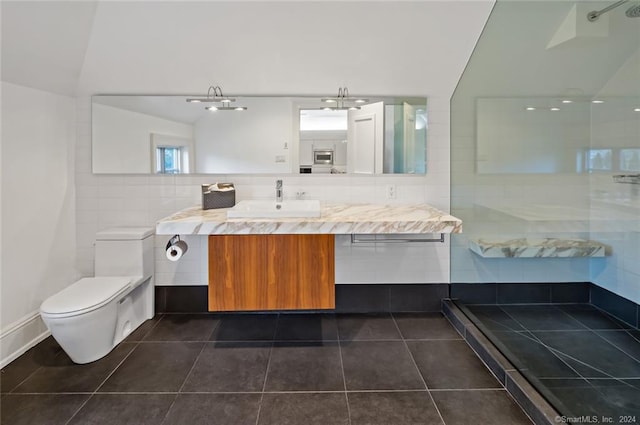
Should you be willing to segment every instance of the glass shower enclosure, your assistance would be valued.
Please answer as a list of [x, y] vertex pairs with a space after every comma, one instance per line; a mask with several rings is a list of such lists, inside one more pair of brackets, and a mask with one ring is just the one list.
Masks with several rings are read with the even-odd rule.
[[[640, 297], [640, 22], [638, 2], [497, 1], [451, 100], [451, 213], [463, 220], [464, 233], [451, 236], [451, 294], [456, 303], [560, 414], [570, 417], [612, 418], [612, 423], [640, 423], [640, 333], [637, 326]], [[588, 15], [614, 5], [593, 20]]]

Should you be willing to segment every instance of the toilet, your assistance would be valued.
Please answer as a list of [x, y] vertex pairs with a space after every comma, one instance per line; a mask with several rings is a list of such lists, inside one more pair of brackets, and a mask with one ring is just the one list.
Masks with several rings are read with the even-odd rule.
[[146, 320], [154, 316], [154, 282], [153, 278], [154, 262], [154, 228], [122, 227], [101, 231], [96, 234], [95, 251], [95, 277], [81, 279], [45, 300], [40, 307], [41, 317], [55, 339], [74, 362], [80, 364], [92, 362], [103, 357]]

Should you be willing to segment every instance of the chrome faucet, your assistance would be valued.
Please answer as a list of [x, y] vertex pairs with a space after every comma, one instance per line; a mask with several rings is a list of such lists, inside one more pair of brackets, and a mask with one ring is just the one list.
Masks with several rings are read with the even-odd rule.
[[277, 180], [276, 183], [276, 202], [278, 202], [279, 203], [283, 201], [283, 195], [282, 184], [282, 180]]

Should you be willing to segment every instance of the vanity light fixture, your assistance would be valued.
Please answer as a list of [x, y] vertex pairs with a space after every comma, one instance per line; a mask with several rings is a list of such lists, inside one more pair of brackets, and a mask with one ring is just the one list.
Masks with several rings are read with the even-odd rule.
[[218, 86], [210, 86], [207, 93], [206, 97], [187, 98], [186, 101], [190, 103], [212, 102], [216, 102], [229, 103], [233, 102], [237, 99], [227, 97], [223, 95], [221, 88]]
[[322, 109], [329, 110], [334, 110], [338, 111], [343, 110], [360, 110], [361, 108], [357, 106], [339, 106], [341, 107], [336, 107], [324, 108]]
[[227, 110], [235, 110], [240, 111], [247, 110], [247, 107], [235, 106], [228, 106], [233, 102], [235, 102], [236, 98], [231, 98], [223, 95], [221, 88], [218, 86], [210, 86], [207, 93], [206, 97], [194, 98], [187, 98], [185, 102], [192, 103], [222, 103], [222, 106], [218, 106], [212, 105], [204, 108], [210, 111]]
[[357, 110], [361, 107], [352, 104], [361, 104], [369, 102], [369, 99], [362, 98], [358, 98], [350, 97], [347, 87], [340, 87], [338, 91], [338, 95], [336, 97], [332, 97], [322, 98], [321, 101], [325, 103], [335, 104], [337, 106], [326, 106], [321, 109], [328, 110]]
[[242, 111], [247, 110], [247, 107], [237, 106], [219, 106], [211, 105], [213, 106], [208, 106], [204, 108], [206, 109], [213, 112], [214, 111], [221, 111], [219, 110], [225, 111], [229, 110]]

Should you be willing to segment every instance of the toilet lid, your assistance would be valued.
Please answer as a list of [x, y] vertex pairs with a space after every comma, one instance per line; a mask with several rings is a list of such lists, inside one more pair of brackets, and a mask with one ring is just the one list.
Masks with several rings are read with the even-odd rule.
[[127, 277], [95, 277], [91, 278], [83, 278], [74, 283], [61, 291], [45, 300], [41, 306], [41, 312], [48, 314], [66, 314], [99, 307], [107, 303], [130, 286], [132, 278]]

